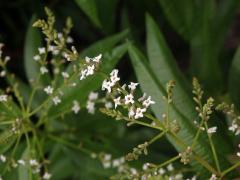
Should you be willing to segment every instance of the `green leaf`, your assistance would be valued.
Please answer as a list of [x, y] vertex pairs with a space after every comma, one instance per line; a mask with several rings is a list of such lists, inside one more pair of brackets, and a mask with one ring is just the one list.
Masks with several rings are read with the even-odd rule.
[[[24, 165], [25, 166], [21, 165], [18, 167], [18, 176], [19, 180], [25, 180], [29, 179], [29, 170], [30, 166], [29, 168], [28, 164]], [[21, 159], [28, 159], [29, 157], [29, 152], [27, 148], [26, 148], [22, 155]]]
[[193, 19], [193, 10], [194, 12], [193, 5], [193, 0], [180, 0], [182, 1], [176, 0], [170, 0], [172, 1], [166, 0], [158, 0], [162, 7], [162, 9], [165, 15], [169, 22], [177, 32], [181, 35], [186, 39], [189, 39], [191, 36], [191, 27]]
[[24, 65], [27, 77], [29, 81], [33, 79], [37, 79], [37, 78], [39, 74], [39, 63], [33, 60], [34, 55], [38, 54], [38, 47], [41, 47], [42, 45], [42, 41], [40, 32], [37, 28], [33, 28], [32, 25], [35, 20], [36, 20], [36, 16], [33, 16], [29, 24], [25, 40], [24, 51]]
[[86, 56], [95, 56], [101, 53], [104, 53], [111, 50], [114, 46], [122, 40], [124, 40], [128, 34], [129, 32], [129, 30], [125, 30], [121, 32], [112, 36], [110, 36], [91, 45], [87, 48], [83, 50], [80, 54], [81, 58], [84, 58]]
[[[130, 44], [128, 49], [131, 60], [137, 77], [143, 91], [152, 96], [152, 97], [156, 102], [156, 104], [152, 106], [152, 110], [158, 119], [162, 119], [162, 114], [166, 112], [166, 102], [162, 101], [162, 96], [167, 95], [163, 85], [158, 80], [152, 71], [145, 58], [134, 46]], [[178, 107], [175, 103], [170, 107], [170, 119], [176, 119], [179, 124], [181, 129], [178, 134], [178, 137], [186, 142], [186, 144], [191, 145], [196, 132], [196, 128], [193, 124], [193, 119], [188, 119], [183, 112], [187, 111], [188, 105], [184, 105], [186, 99], [182, 99], [182, 108], [179, 103]], [[213, 160], [212, 154], [209, 146], [206, 141], [206, 136], [200, 136], [196, 144], [195, 151], [201, 157], [207, 161], [212, 164]], [[196, 171], [196, 172], [200, 172], [206, 179], [206, 175], [209, 175], [205, 168], [194, 161], [191, 164]], [[170, 141], [180, 153], [183, 150], [173, 139], [169, 139]], [[221, 162], [221, 167], [226, 166], [226, 162], [223, 157], [225, 156], [221, 153], [221, 160], [224, 162]], [[174, 90], [174, 95], [182, 92], [175, 92]], [[225, 147], [222, 144], [221, 142], [221, 147]], [[181, 98], [181, 95], [177, 96]]]
[[[150, 65], [158, 80], [163, 86], [164, 87], [166, 83], [170, 80], [172, 80], [176, 81], [177, 86], [175, 87], [176, 93], [173, 98], [176, 106], [181, 107], [184, 105], [185, 110], [186, 109], [187, 110], [182, 113], [189, 119], [194, 119], [196, 116], [195, 108], [194, 107], [193, 102], [189, 94], [191, 92], [187, 86], [188, 85], [183, 75], [180, 71], [172, 54], [168, 47], [166, 42], [161, 32], [157, 26], [157, 25], [149, 15], [148, 14], [146, 18], [147, 46], [147, 51], [150, 63]], [[184, 100], [184, 104], [182, 103]]]
[[102, 25], [101, 24], [98, 13], [97, 5], [95, 0], [75, 0], [75, 1], [82, 10], [89, 18], [97, 27], [101, 28]]
[[234, 56], [231, 67], [230, 66], [229, 83], [229, 92], [230, 96], [237, 108], [240, 108], [240, 75], [240, 46], [239, 46]]

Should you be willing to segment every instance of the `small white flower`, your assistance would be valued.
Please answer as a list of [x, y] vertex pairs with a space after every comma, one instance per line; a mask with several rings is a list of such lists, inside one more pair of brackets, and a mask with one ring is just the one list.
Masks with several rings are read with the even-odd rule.
[[67, 72], [63, 72], [61, 73], [63, 77], [64, 78], [66, 79], [69, 78], [69, 74]]
[[102, 90], [107, 90], [109, 94], [110, 92], [111, 94], [112, 87], [112, 83], [110, 81], [104, 80], [102, 84]]
[[135, 112], [134, 107], [130, 107], [128, 114], [129, 118], [133, 117], [135, 114]]
[[50, 86], [48, 86], [44, 88], [44, 91], [49, 95], [53, 93], [53, 88]]
[[45, 172], [43, 176], [43, 179], [45, 180], [49, 180], [51, 178], [51, 174], [50, 174], [47, 172]]
[[112, 99], [114, 100], [115, 108], [116, 109], [118, 105], [121, 105], [121, 97], [117, 97], [119, 98]]
[[216, 133], [217, 129], [217, 127], [212, 127], [208, 129], [207, 132], [209, 134], [211, 134]]
[[0, 95], [0, 102], [6, 102], [7, 101], [7, 97], [9, 96], [6, 95]]
[[137, 108], [136, 111], [134, 118], [136, 119], [141, 118], [143, 117], [143, 113], [147, 111], [146, 110], [145, 108]]
[[66, 40], [66, 42], [70, 44], [71, 43], [73, 43], [73, 38], [69, 36], [68, 36]]
[[55, 46], [51, 45], [50, 45], [48, 49], [48, 51], [52, 51], [52, 52], [57, 48]]
[[43, 65], [40, 69], [41, 74], [45, 74], [48, 73], [48, 69], [44, 66]]
[[93, 65], [87, 67], [87, 71], [86, 76], [93, 75], [94, 73], [95, 66]]
[[110, 154], [104, 154], [104, 159], [103, 157], [104, 161], [110, 161], [112, 157], [112, 155]]
[[0, 73], [0, 77], [5, 77], [6, 75], [6, 71], [4, 70], [3, 69]]
[[171, 164], [170, 163], [167, 167], [168, 172], [169, 171], [173, 171], [174, 169], [173, 165]]
[[39, 54], [45, 54], [46, 52], [46, 51], [45, 47], [40, 47], [39, 49], [38, 47]]
[[87, 107], [88, 113], [93, 114], [95, 113], [95, 103], [91, 101], [88, 101], [87, 104], [86, 109]]
[[128, 87], [131, 91], [135, 90], [137, 86], [139, 83], [135, 83], [131, 82], [128, 86]]
[[25, 161], [21, 159], [20, 158], [17, 162], [19, 163], [17, 164], [24, 165], [25, 165]]
[[55, 105], [59, 105], [57, 104], [61, 103], [61, 99], [57, 96], [55, 96], [55, 98], [54, 96], [52, 100], [54, 104]]
[[142, 168], [143, 170], [147, 170], [149, 166], [149, 163], [144, 163]]
[[75, 100], [76, 101], [73, 101], [72, 111], [76, 114], [80, 111], [80, 107], [79, 103]]
[[38, 55], [36, 55], [32, 58], [36, 61], [38, 61], [42, 58]]
[[58, 33], [57, 36], [60, 40], [61, 39], [63, 38], [63, 34], [62, 33]]
[[82, 80], [86, 78], [87, 70], [88, 69], [83, 69], [85, 70], [81, 70], [81, 73], [80, 80]]
[[113, 106], [111, 102], [107, 102], [106, 101], [105, 106], [107, 109], [111, 109]]
[[143, 106], [147, 107], [146, 108], [150, 106], [151, 104], [155, 104], [155, 102], [151, 100], [151, 96], [150, 96], [145, 100], [143, 102]]
[[90, 92], [88, 98], [88, 100], [94, 101], [95, 100], [98, 98], [98, 93], [96, 92]]
[[213, 173], [209, 180], [217, 180], [217, 176], [214, 174]]
[[160, 175], [166, 174], [164, 173], [166, 172], [165, 169], [161, 168], [160, 168], [158, 171]]
[[53, 56], [54, 55], [58, 55], [60, 51], [57, 49], [56, 49], [52, 51]]
[[30, 159], [29, 162], [30, 165], [33, 166], [38, 166], [39, 164], [36, 159]]
[[117, 167], [121, 165], [120, 161], [118, 160], [120, 159], [114, 159], [112, 163], [113, 168], [114, 167]]
[[180, 174], [176, 174], [174, 180], [182, 180], [183, 176], [183, 174], [179, 173]]
[[111, 86], [116, 85], [114, 84], [120, 80], [120, 78], [118, 76], [118, 71], [119, 70], [115, 69], [110, 73], [110, 79], [113, 85]]
[[6, 157], [4, 155], [0, 155], [0, 159], [3, 163], [6, 162]]
[[97, 63], [99, 63], [102, 57], [102, 54], [99, 54], [99, 55], [93, 58], [93, 61]]
[[111, 167], [111, 162], [110, 161], [108, 162], [103, 162], [103, 167], [106, 169]]
[[129, 94], [125, 96], [125, 104], [127, 105], [131, 103], [132, 105], [134, 102], [134, 98], [132, 94]]
[[236, 154], [239, 158], [240, 156], [240, 152], [237, 152]]

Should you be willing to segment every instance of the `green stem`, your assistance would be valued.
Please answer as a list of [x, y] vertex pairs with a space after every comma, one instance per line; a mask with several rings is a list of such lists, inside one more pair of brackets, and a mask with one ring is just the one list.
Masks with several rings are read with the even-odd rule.
[[166, 132], [162, 132], [156, 136], [149, 141], [148, 144], [152, 144], [153, 143], [157, 140], [164, 136]]
[[[213, 143], [212, 139], [209, 133], [208, 132], [207, 134], [210, 145], [213, 155], [214, 159], [218, 172], [221, 173], [221, 171], [218, 158], [217, 155], [214, 144]], [[205, 127], [206, 131], [207, 132], [208, 128], [208, 126], [206, 122], [204, 122]]]
[[240, 162], [239, 162], [235, 164], [222, 172], [221, 179], [223, 177], [228, 173], [240, 166]]
[[48, 137], [53, 140], [66, 146], [70, 147], [70, 148], [78, 150], [86, 154], [91, 155], [92, 153], [92, 152], [82, 147], [80, 147], [74, 144], [64, 140], [64, 139], [61, 138], [50, 134], [48, 134]]
[[192, 145], [191, 144], [192, 149], [194, 149], [196, 145], [198, 139], [201, 131], [201, 127], [202, 127], [204, 123], [204, 119], [202, 119], [200, 125], [200, 127], [199, 127], [197, 132], [194, 138]]

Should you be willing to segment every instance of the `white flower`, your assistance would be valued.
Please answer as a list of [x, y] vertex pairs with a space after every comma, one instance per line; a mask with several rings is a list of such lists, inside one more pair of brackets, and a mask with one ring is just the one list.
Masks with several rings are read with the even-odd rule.
[[217, 127], [212, 127], [208, 129], [207, 132], [209, 134], [211, 134], [216, 133]]
[[110, 73], [110, 79], [113, 85], [111, 86], [116, 85], [114, 84], [120, 80], [120, 78], [118, 76], [118, 71], [119, 70], [115, 69]]
[[43, 65], [40, 69], [41, 74], [43, 74], [48, 73], [48, 69], [44, 66]]
[[239, 158], [240, 156], [240, 152], [237, 152], [236, 156], [237, 155]]
[[73, 101], [72, 111], [76, 114], [80, 111], [80, 107], [79, 103], [75, 100], [76, 101]]
[[0, 155], [0, 159], [3, 163], [6, 162], [6, 157], [4, 155]]
[[135, 114], [135, 112], [134, 107], [130, 107], [128, 114], [129, 118], [133, 117]]
[[107, 109], [111, 109], [113, 106], [111, 102], [107, 102], [106, 101], [105, 106]]
[[118, 105], [121, 105], [121, 97], [117, 97], [119, 98], [112, 99], [114, 100], [115, 108], [116, 109]]
[[125, 96], [125, 104], [127, 105], [131, 103], [132, 105], [134, 102], [134, 98], [132, 94], [129, 94]]
[[217, 180], [217, 176], [214, 174], [213, 173], [209, 180]]
[[95, 113], [95, 103], [91, 101], [87, 101], [87, 106], [86, 107], [88, 111], [88, 113], [93, 114]]
[[107, 93], [111, 93], [112, 88], [111, 90], [112, 87], [112, 83], [110, 81], [104, 80], [102, 84], [102, 90], [106, 90], [105, 89], [109, 92]]
[[92, 61], [98, 63], [99, 63], [102, 57], [102, 54], [99, 54], [99, 55], [93, 58], [90, 58], [86, 56], [85, 59], [86, 62], [89, 63]]
[[68, 36], [66, 40], [67, 43], [73, 43], [73, 38], [69, 36]]
[[3, 69], [0, 73], [0, 77], [5, 77], [6, 75], [6, 71], [4, 70]]
[[158, 171], [160, 175], [166, 174], [165, 173], [166, 171], [162, 168], [161, 167]]
[[64, 78], [66, 79], [69, 78], [69, 74], [67, 72], [63, 72], [61, 73], [63, 77]]
[[146, 108], [150, 106], [151, 104], [155, 104], [155, 102], [151, 100], [151, 96], [150, 96], [145, 100], [143, 102], [143, 106], [147, 107]]
[[47, 172], [45, 172], [43, 176], [43, 179], [46, 180], [47, 180], [51, 178], [51, 174], [50, 174]]
[[171, 164], [170, 163], [167, 167], [168, 172], [169, 171], [173, 171], [174, 169], [173, 165]]
[[52, 51], [53, 56], [54, 55], [58, 55], [60, 51], [57, 49], [56, 49]]
[[21, 159], [20, 158], [17, 162], [21, 165], [25, 165], [25, 161]]
[[139, 83], [135, 83], [131, 82], [128, 86], [129, 89], [133, 91], [133, 89], [134, 91]]
[[54, 98], [53, 96], [53, 100], [52, 98], [54, 105], [59, 105], [57, 104], [61, 103], [61, 99], [57, 96], [55, 96]]
[[38, 61], [42, 58], [38, 55], [36, 55], [32, 58], [36, 61]]
[[52, 52], [57, 48], [55, 46], [51, 45], [50, 45], [48, 49], [48, 51], [52, 51]]
[[95, 66], [93, 65], [87, 67], [87, 71], [86, 76], [93, 75], [94, 73]]
[[60, 40], [61, 39], [63, 38], [63, 34], [62, 33], [58, 33], [57, 36]]
[[96, 92], [90, 92], [88, 98], [89, 100], [93, 101], [97, 99], [98, 97], [98, 93]]
[[44, 91], [49, 95], [53, 93], [53, 88], [50, 86], [48, 86], [44, 88]]
[[46, 51], [45, 47], [40, 47], [39, 49], [38, 47], [39, 54], [45, 54], [46, 52]]
[[102, 57], [102, 54], [99, 54], [99, 55], [93, 58], [93, 61], [97, 63], [99, 63]]
[[142, 168], [143, 170], [147, 170], [149, 166], [149, 163], [144, 163]]
[[83, 69], [85, 70], [81, 70], [81, 75], [80, 80], [82, 80], [86, 78], [87, 70], [88, 69]]
[[7, 97], [9, 96], [6, 95], [0, 95], [0, 102], [6, 102], [7, 101]]
[[145, 108], [137, 108], [136, 111], [134, 118], [136, 119], [141, 118], [143, 117], [143, 113], [147, 111], [146, 110]]
[[103, 167], [106, 169], [111, 167], [111, 162], [110, 161], [108, 162], [103, 162]]
[[30, 165], [33, 166], [38, 166], [39, 164], [36, 159], [30, 159], [29, 162]]
[[104, 161], [110, 161], [112, 157], [112, 155], [110, 154], [104, 154]]
[[176, 174], [174, 180], [182, 180], [183, 176], [180, 172], [179, 174]]

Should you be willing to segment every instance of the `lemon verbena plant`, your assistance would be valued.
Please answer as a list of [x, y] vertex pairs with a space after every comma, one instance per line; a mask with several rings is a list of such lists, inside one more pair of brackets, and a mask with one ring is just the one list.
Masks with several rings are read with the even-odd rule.
[[[41, 19], [33, 23], [34, 28], [40, 28], [45, 37], [44, 46], [38, 47], [38, 53], [31, 58], [38, 66], [35, 78], [29, 80], [30, 88], [26, 87], [23, 82], [10, 72], [7, 67], [10, 57], [3, 55], [3, 44], [0, 45], [0, 53], [1, 81], [6, 83], [0, 93], [0, 120], [1, 132], [0, 137], [1, 153], [0, 157], [1, 179], [13, 178], [12, 174], [18, 169], [19, 175], [22, 179], [52, 179], [52, 173], [49, 167], [53, 162], [48, 159], [49, 141], [69, 147], [80, 151], [90, 158], [96, 159], [96, 163], [101, 162], [103, 169], [115, 169], [112, 179], [174, 179], [178, 180], [185, 179], [208, 179], [212, 180], [232, 178], [239, 176], [236, 170], [240, 165], [240, 144], [236, 142], [236, 152], [232, 152], [231, 158], [220, 156], [221, 149], [216, 148], [215, 136], [222, 131], [212, 120], [218, 110], [228, 117], [228, 128], [234, 138], [240, 134], [240, 117], [235, 111], [234, 106], [223, 103], [217, 104], [212, 97], [205, 99], [202, 89], [197, 79], [193, 77], [193, 100], [195, 104], [195, 117], [191, 123], [191, 133], [188, 137], [184, 136], [185, 126], [189, 126], [182, 116], [177, 116], [173, 114], [179, 111], [175, 108], [174, 89], [178, 84], [171, 79], [162, 90], [165, 94], [159, 98], [158, 94], [150, 94], [144, 93], [140, 95], [139, 87], [142, 82], [133, 82], [122, 84], [118, 69], [108, 70], [102, 67], [105, 59], [100, 51], [98, 56], [81, 58], [81, 53], [72, 45], [73, 40], [69, 34], [73, 23], [69, 17], [61, 33], [55, 29], [55, 18], [52, 12], [46, 8], [47, 20]], [[53, 119], [59, 121], [67, 114], [72, 113], [77, 115], [82, 109], [86, 109], [88, 113], [93, 114], [98, 110], [112, 119], [124, 121], [129, 126], [137, 125], [152, 129], [156, 135], [151, 139], [141, 143], [127, 153], [123, 152], [121, 157], [113, 157], [112, 152], [95, 151], [80, 144], [76, 144], [60, 136], [64, 129], [57, 124], [51, 125]], [[175, 156], [158, 163], [152, 162], [142, 163], [141, 156], [151, 156], [151, 145], [166, 138], [176, 150]], [[101, 92], [96, 92], [98, 88], [82, 89], [80, 84], [92, 76], [101, 77]], [[129, 41], [127, 45], [131, 58], [137, 59], [138, 52]], [[68, 94], [74, 89], [79, 93], [87, 94], [83, 101]], [[73, 131], [68, 132], [71, 138], [77, 132]], [[201, 151], [201, 146], [206, 146], [207, 151]], [[156, 115], [156, 111], [162, 112], [160, 116]], [[55, 134], [60, 128], [61, 134]], [[67, 103], [67, 99], [71, 99], [71, 103]], [[163, 106], [159, 107], [159, 101]], [[93, 78], [91, 81], [98, 81]], [[141, 163], [133, 163], [137, 161]]]

